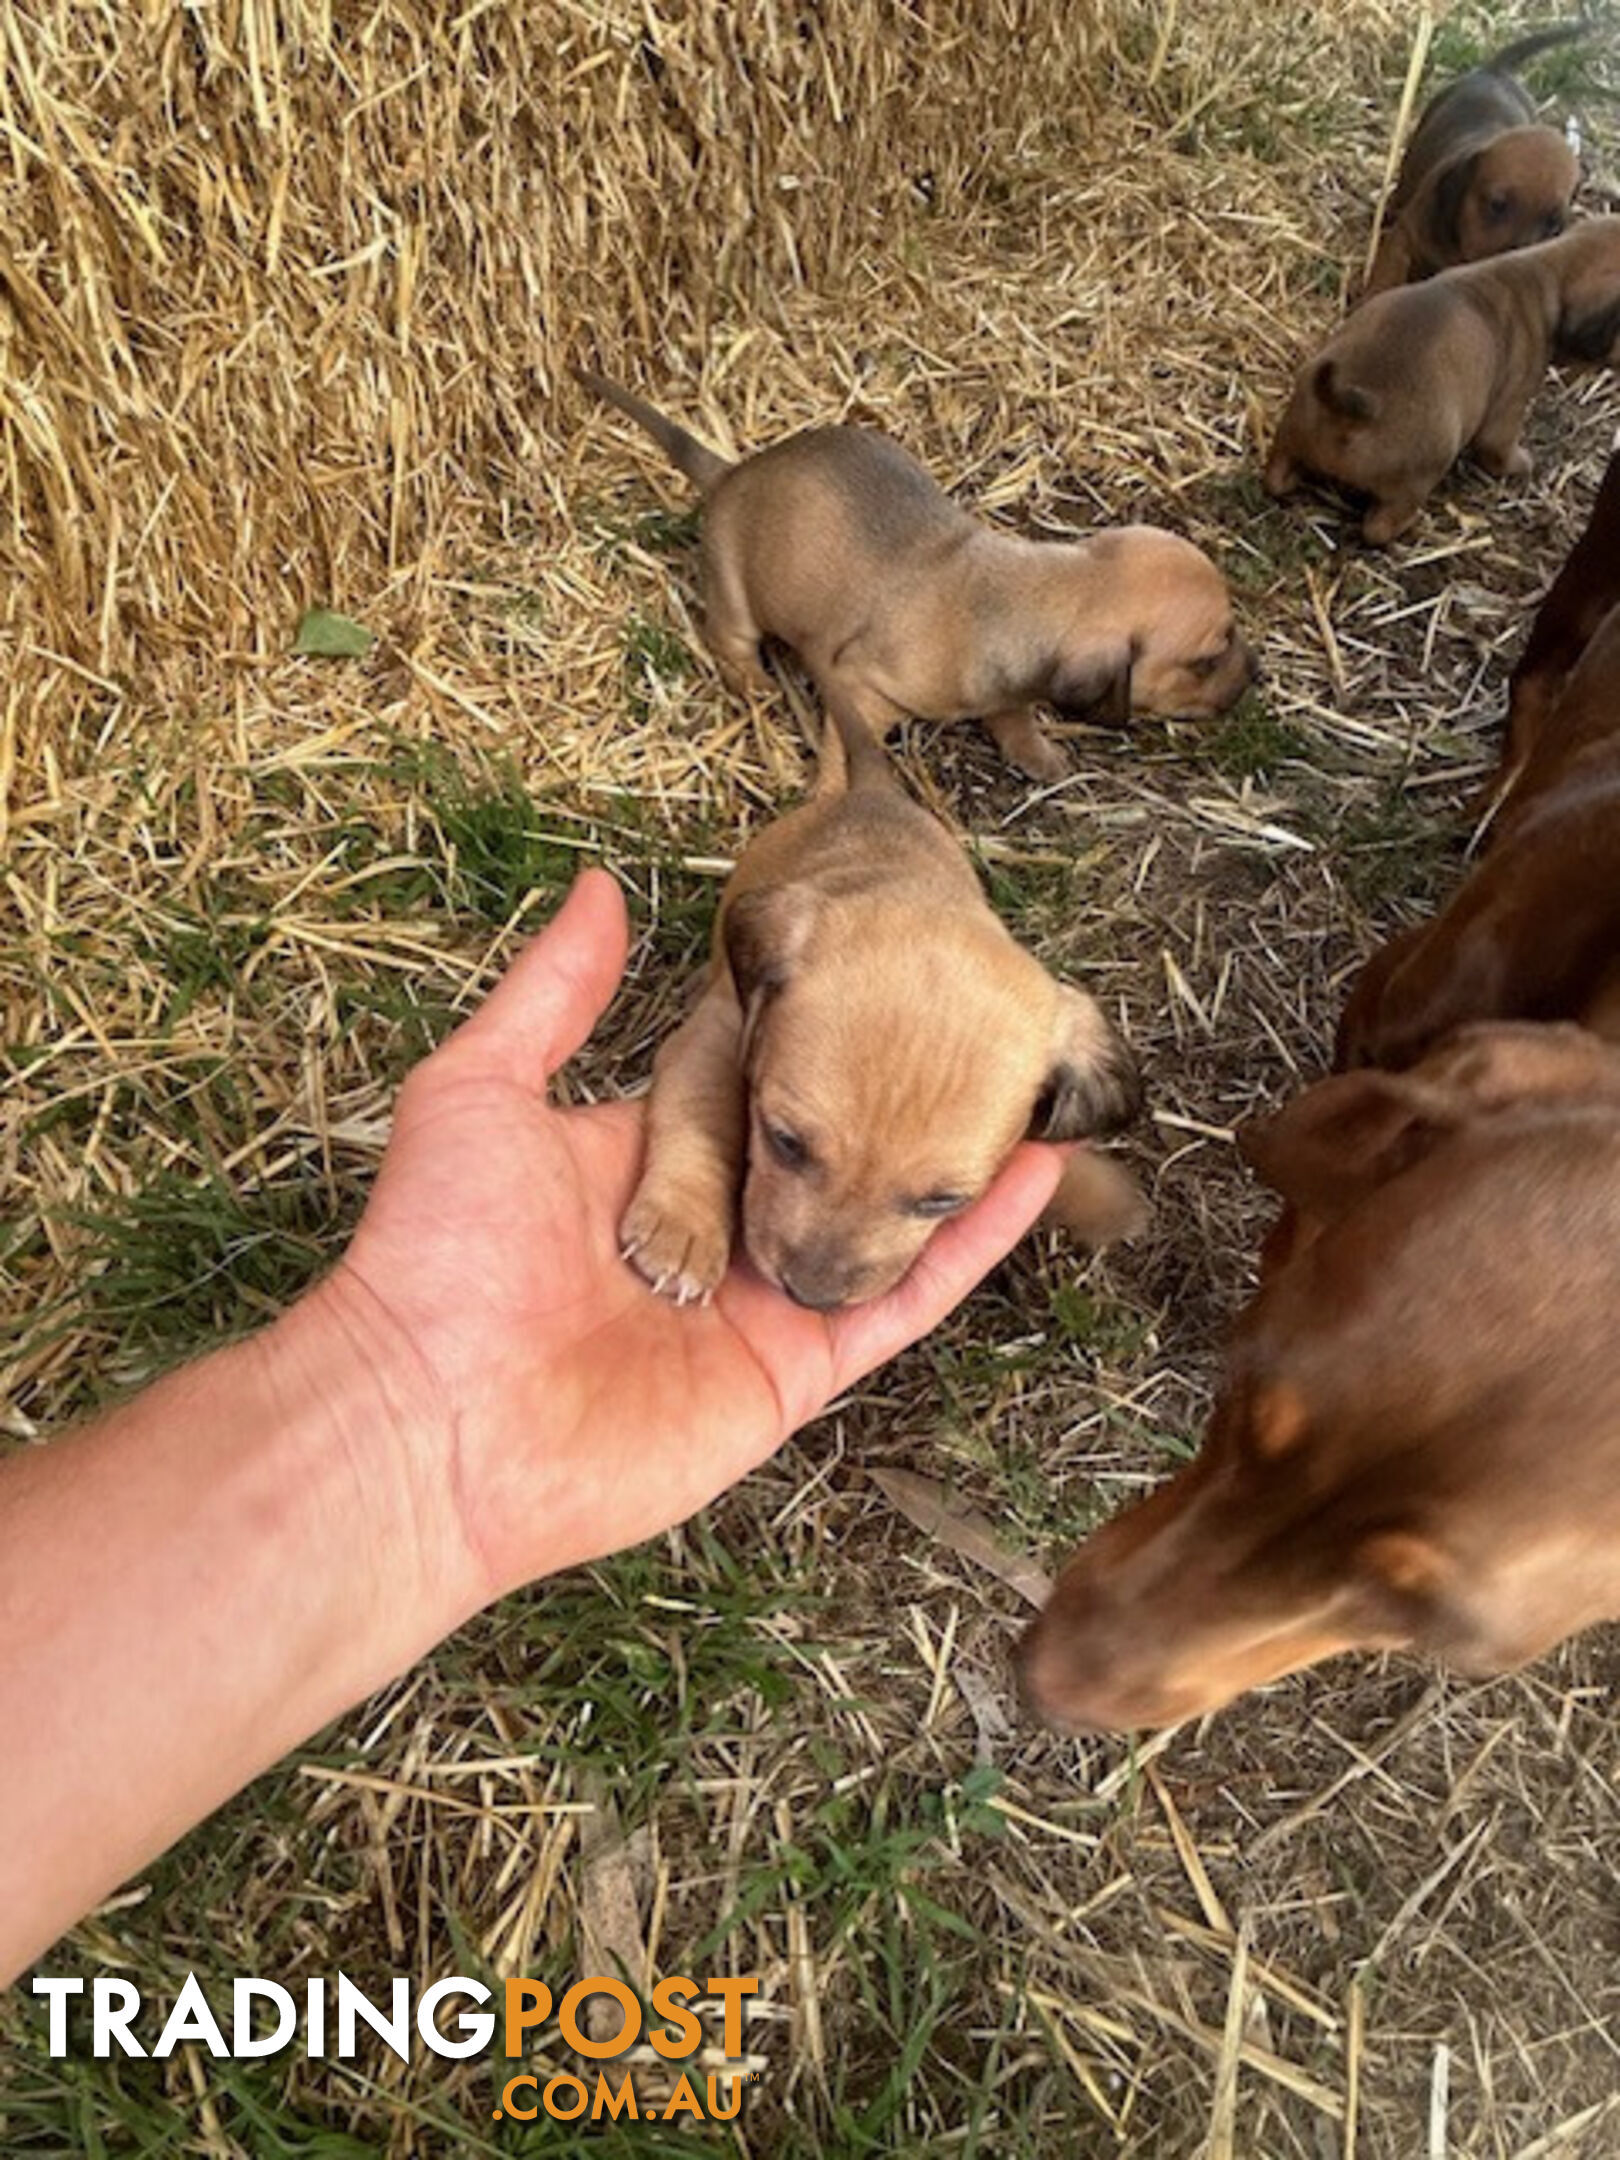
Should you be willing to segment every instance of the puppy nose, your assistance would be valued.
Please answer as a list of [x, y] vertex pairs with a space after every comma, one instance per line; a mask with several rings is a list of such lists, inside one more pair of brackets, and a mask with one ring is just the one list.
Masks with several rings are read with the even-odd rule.
[[834, 1285], [807, 1272], [799, 1278], [790, 1270], [782, 1270], [779, 1275], [780, 1286], [794, 1303], [808, 1310], [826, 1312], [837, 1310], [846, 1302], [847, 1291], [843, 1285]]

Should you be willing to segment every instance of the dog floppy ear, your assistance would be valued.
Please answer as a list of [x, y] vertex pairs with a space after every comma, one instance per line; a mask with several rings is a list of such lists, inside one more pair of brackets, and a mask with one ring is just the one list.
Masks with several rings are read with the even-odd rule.
[[1457, 261], [1462, 240], [1461, 228], [1464, 203], [1475, 179], [1481, 155], [1476, 151], [1440, 167], [1426, 182], [1412, 202], [1407, 213], [1409, 229], [1416, 232], [1432, 266]]
[[751, 1020], [756, 1006], [782, 987], [806, 950], [817, 911], [814, 892], [807, 886], [790, 884], [747, 891], [738, 896], [726, 910], [722, 926], [722, 944], [739, 1003]]
[[1315, 1219], [1334, 1219], [1379, 1185], [1410, 1166], [1462, 1121], [1463, 1111], [1451, 1096], [1410, 1076], [1361, 1069], [1322, 1080], [1275, 1114], [1248, 1122], [1238, 1129], [1238, 1148], [1248, 1163], [1290, 1206]]
[[1613, 299], [1612, 294], [1584, 304], [1578, 293], [1562, 307], [1554, 338], [1554, 356], [1559, 362], [1597, 367], [1608, 365], [1614, 360], [1620, 341], [1620, 300]]
[[1130, 719], [1132, 670], [1139, 651], [1133, 640], [1118, 640], [1092, 650], [1081, 652], [1060, 651], [1054, 659], [1043, 693], [1045, 701], [1063, 717], [1088, 719], [1102, 724], [1123, 725]]
[[1048, 1075], [1033, 1109], [1030, 1137], [1056, 1141], [1075, 1140], [1118, 1130], [1135, 1116], [1143, 1100], [1140, 1076], [1131, 1053], [1090, 996], [1060, 984], [1053, 1058]]
[[1370, 420], [1376, 417], [1382, 403], [1376, 395], [1345, 379], [1340, 372], [1340, 364], [1332, 355], [1319, 361], [1312, 378], [1312, 385], [1316, 396], [1322, 405], [1341, 418], [1349, 420]]

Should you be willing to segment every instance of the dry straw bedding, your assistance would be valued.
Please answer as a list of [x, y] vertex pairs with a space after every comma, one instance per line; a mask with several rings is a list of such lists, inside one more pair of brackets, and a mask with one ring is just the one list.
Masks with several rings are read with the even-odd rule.
[[[580, 1845], [602, 1697], [634, 1697], [650, 1760], [624, 1793], [638, 1924], [667, 1970], [707, 1939], [771, 1996], [742, 2149], [1415, 2155], [1438, 2119], [1454, 2154], [1606, 2153], [1615, 2147], [1613, 1638], [1601, 1634], [1493, 1688], [1358, 1660], [1288, 1684], [1143, 1758], [996, 1727], [1016, 1594], [896, 1513], [865, 1473], [900, 1466], [935, 1476], [1043, 1562], [1194, 1437], [1265, 1211], [1229, 1151], [1231, 1123], [1315, 1071], [1348, 968], [1453, 874], [1525, 612], [1578, 525], [1617, 413], [1603, 381], [1554, 384], [1536, 409], [1527, 489], [1462, 476], [1392, 559], [1355, 549], [1330, 506], [1268, 507], [1253, 481], [1262, 424], [1362, 250], [1410, 46], [1407, 10], [1364, 0], [1259, 8], [1047, 4], [284, 5], [18, 0], [0, 23], [0, 420], [5, 667], [0, 699], [0, 1159], [6, 1430], [26, 1442], [220, 1325], [249, 1321], [327, 1253], [376, 1163], [396, 1076], [485, 984], [579, 859], [606, 859], [630, 885], [641, 931], [628, 988], [574, 1084], [587, 1093], [636, 1086], [676, 1007], [724, 861], [801, 771], [786, 711], [739, 709], [700, 657], [681, 487], [565, 381], [570, 357], [598, 359], [738, 446], [846, 414], [887, 425], [968, 501], [1037, 531], [1150, 515], [1200, 539], [1229, 567], [1269, 673], [1261, 698], [1224, 727], [1079, 736], [1074, 782], [1032, 794], [966, 732], [906, 744], [912, 777], [969, 835], [1020, 933], [1116, 1007], [1150, 1067], [1156, 1228], [1138, 1249], [1088, 1266], [1038, 1248], [667, 1552], [484, 1621], [77, 1934], [71, 1954], [144, 1973], [438, 1970], [454, 1937], [499, 1970], [555, 1970], [577, 1954], [604, 1875]], [[285, 2127], [344, 2129], [387, 2153], [481, 2151], [486, 2076], [292, 2065], [253, 2088]], [[258, 2151], [243, 2098], [176, 2059], [167, 2096], [206, 2152]], [[311, 600], [347, 609], [380, 641], [347, 664], [289, 658], [293, 623]], [[17, 2099], [36, 2069], [14, 2021], [0, 2144], [58, 2151]], [[110, 2084], [80, 2100], [115, 2150], [139, 2149]], [[1586, 125], [1603, 185], [1613, 110], [1594, 96]], [[1477, 12], [1440, 33], [1490, 41]]]

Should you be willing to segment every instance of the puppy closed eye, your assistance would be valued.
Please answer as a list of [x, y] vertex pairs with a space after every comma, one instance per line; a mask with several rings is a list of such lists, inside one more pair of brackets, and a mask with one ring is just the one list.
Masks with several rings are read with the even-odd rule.
[[807, 1170], [813, 1162], [813, 1154], [807, 1142], [791, 1128], [767, 1119], [762, 1119], [762, 1130], [769, 1151], [781, 1166], [791, 1172], [798, 1173]]
[[1486, 218], [1494, 223], [1503, 222], [1514, 210], [1514, 199], [1511, 195], [1498, 193], [1487, 197], [1484, 207]]
[[903, 1203], [902, 1212], [912, 1216], [927, 1219], [942, 1219], [961, 1213], [970, 1203], [970, 1195], [955, 1191], [943, 1189], [909, 1199]]

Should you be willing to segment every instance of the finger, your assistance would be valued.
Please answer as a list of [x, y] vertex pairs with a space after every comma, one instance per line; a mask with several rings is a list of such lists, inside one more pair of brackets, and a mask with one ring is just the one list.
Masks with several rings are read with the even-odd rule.
[[461, 1053], [473, 1048], [508, 1076], [539, 1086], [581, 1047], [600, 1018], [622, 976], [628, 949], [628, 924], [623, 894], [608, 872], [593, 868], [579, 875], [558, 913], [522, 952], [476, 1014], [452, 1040]]
[[963, 1215], [943, 1225], [897, 1287], [882, 1298], [837, 1315], [830, 1323], [836, 1389], [848, 1385], [935, 1327], [1008, 1252], [1031, 1227], [1056, 1190], [1068, 1150], [1043, 1144], [1029, 1142], [1019, 1148], [980, 1200]]

